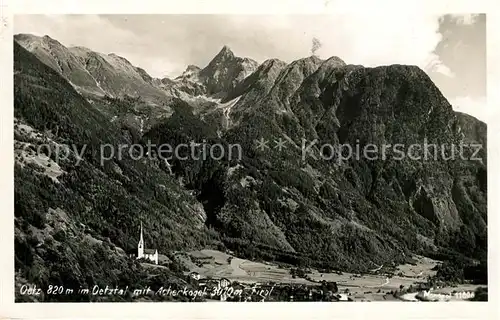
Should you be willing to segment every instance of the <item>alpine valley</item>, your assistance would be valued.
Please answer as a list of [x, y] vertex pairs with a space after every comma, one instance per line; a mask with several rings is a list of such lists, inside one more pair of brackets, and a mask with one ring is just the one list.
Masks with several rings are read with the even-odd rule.
[[[77, 288], [99, 286], [157, 287], [167, 282], [185, 286], [185, 268], [177, 253], [208, 249], [231, 253], [233, 257], [299, 269], [366, 273], [380, 265], [386, 270], [410, 263], [416, 255], [439, 260], [436, 277], [443, 281], [463, 282], [486, 278], [487, 242], [487, 175], [486, 124], [468, 115], [456, 112], [424, 71], [415, 66], [393, 65], [370, 68], [347, 64], [337, 56], [324, 60], [312, 55], [289, 63], [272, 58], [261, 63], [237, 56], [225, 45], [207, 66], [189, 65], [178, 78], [152, 78], [146, 71], [115, 54], [104, 54], [81, 47], [67, 47], [51, 37], [17, 34], [14, 40], [15, 268], [17, 301], [132, 301], [132, 296], [53, 295], [27, 296], [18, 293], [22, 285], [40, 286], [46, 294], [50, 285]], [[357, 146], [393, 144], [424, 144], [439, 145], [480, 144], [479, 160], [456, 159], [379, 159], [355, 158], [326, 160], [324, 144]], [[191, 157], [190, 150], [168, 161], [150, 157], [137, 158], [128, 153], [102, 161], [102, 145], [188, 144], [193, 141], [241, 147], [242, 159]], [[142, 222], [146, 244], [155, 247], [166, 262], [156, 268], [133, 258]], [[36, 152], [40, 144], [68, 152], [64, 160]], [[276, 139], [286, 143], [282, 151], [275, 148]], [[262, 139], [269, 141], [267, 149], [255, 143]], [[309, 148], [304, 158], [304, 140]]]

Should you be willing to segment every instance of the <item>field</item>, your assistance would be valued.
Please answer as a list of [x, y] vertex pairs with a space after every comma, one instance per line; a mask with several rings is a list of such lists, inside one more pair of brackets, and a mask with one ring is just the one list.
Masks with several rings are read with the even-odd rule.
[[[284, 283], [295, 283], [312, 284], [312, 282], [299, 278], [294, 279], [288, 270], [277, 265], [250, 261], [245, 259], [241, 259], [220, 251], [212, 250], [203, 250], [189, 253], [190, 258], [184, 255], [177, 256], [191, 272], [196, 272], [205, 278], [209, 277], [214, 278], [226, 278], [232, 281], [237, 281], [243, 283], [265, 283], [269, 282]], [[197, 260], [203, 263], [201, 267], [191, 260]]]
[[365, 274], [361, 275], [349, 273], [321, 273], [316, 270], [309, 270], [308, 279], [292, 276], [290, 269], [276, 264], [252, 261], [235, 257], [227, 253], [214, 250], [202, 250], [186, 253], [177, 253], [176, 257], [188, 268], [190, 272], [198, 272], [202, 278], [224, 278], [242, 283], [254, 283], [261, 284], [271, 282], [282, 284], [295, 284], [316, 285], [324, 280], [328, 282], [336, 282], [340, 292], [348, 292], [351, 298], [356, 301], [372, 301], [395, 300], [390, 291], [398, 291], [402, 285], [406, 288], [412, 285], [425, 282], [428, 276], [432, 276], [436, 273], [432, 269], [440, 262], [424, 257], [416, 256], [414, 265], [409, 264], [398, 266], [393, 276], [388, 276], [380, 271], [380, 274]]

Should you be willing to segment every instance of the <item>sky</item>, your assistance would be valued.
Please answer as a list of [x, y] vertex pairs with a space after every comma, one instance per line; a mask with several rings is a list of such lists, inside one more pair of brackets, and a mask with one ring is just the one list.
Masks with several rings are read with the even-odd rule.
[[481, 14], [444, 15], [398, 14], [353, 14], [320, 15], [115, 15], [17, 15], [14, 20], [14, 32], [49, 36], [68, 46], [83, 46], [102, 53], [115, 53], [126, 58], [155, 77], [176, 77], [190, 64], [205, 67], [224, 45], [228, 45], [237, 56], [248, 57], [261, 62], [270, 58], [277, 58], [288, 62], [312, 55], [313, 39], [317, 40], [315, 54], [322, 58], [337, 56], [350, 64], [360, 64], [368, 67], [380, 65], [399, 64], [417, 65], [426, 71], [455, 109], [468, 113], [484, 121], [489, 117], [486, 102], [486, 16]]

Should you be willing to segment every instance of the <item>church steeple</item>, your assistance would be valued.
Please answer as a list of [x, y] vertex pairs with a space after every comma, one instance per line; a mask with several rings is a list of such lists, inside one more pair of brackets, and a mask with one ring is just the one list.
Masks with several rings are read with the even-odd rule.
[[142, 220], [141, 222], [140, 237], [139, 244], [143, 246], [141, 247], [144, 247], [143, 232]]
[[144, 253], [144, 247], [143, 230], [142, 221], [141, 221], [140, 238], [138, 245], [138, 258], [139, 258], [143, 257]]
[[158, 265], [158, 253], [157, 249], [145, 249], [143, 232], [143, 228], [142, 221], [140, 223], [140, 238], [137, 247], [137, 259], [141, 259], [142, 258], [153, 262]]

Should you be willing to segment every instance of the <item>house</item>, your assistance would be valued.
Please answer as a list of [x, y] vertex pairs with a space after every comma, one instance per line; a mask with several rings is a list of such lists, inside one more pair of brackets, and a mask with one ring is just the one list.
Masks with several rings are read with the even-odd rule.
[[225, 288], [230, 286], [231, 285], [231, 281], [230, 280], [226, 278], [223, 278], [219, 280], [219, 287], [221, 288]]
[[348, 295], [346, 294], [340, 294], [342, 293], [335, 295], [335, 297], [337, 300], [338, 301], [349, 301]]
[[191, 276], [189, 277], [195, 280], [200, 280], [201, 276], [199, 273], [195, 272], [191, 272], [189, 276]]
[[140, 240], [139, 238], [138, 248], [137, 259], [138, 259], [142, 258], [150, 261], [156, 264], [158, 264], [158, 253], [157, 249], [146, 249], [145, 246], [143, 236], [143, 230], [142, 223], [141, 221]]

